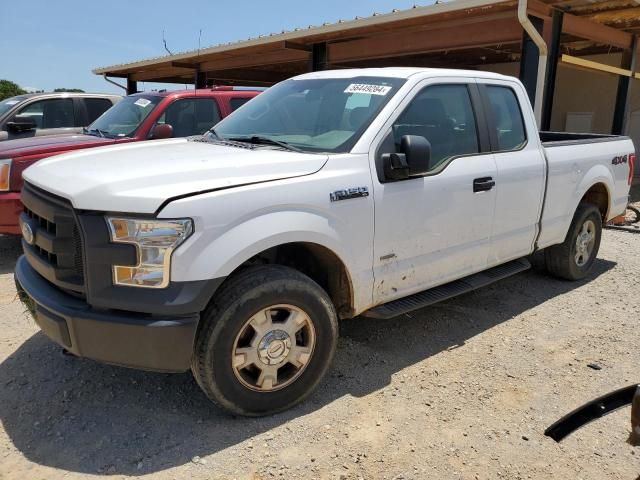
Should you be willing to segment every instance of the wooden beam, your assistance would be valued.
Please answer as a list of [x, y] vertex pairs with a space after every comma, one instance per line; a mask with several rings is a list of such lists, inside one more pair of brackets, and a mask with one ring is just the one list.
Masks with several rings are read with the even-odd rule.
[[158, 78], [175, 77], [179, 77], [184, 75], [193, 77], [193, 70], [189, 70], [180, 68], [172, 67], [157, 69], [151, 70], [147, 70], [130, 74], [128, 77], [136, 81], [154, 81]]
[[198, 65], [182, 62], [178, 62], [174, 61], [170, 63], [172, 67], [187, 69], [197, 70], [199, 68]]
[[565, 13], [563, 23], [563, 31], [564, 33], [591, 40], [596, 42], [619, 47], [625, 49], [630, 49], [633, 41], [633, 35], [624, 31], [613, 28], [585, 18]]
[[[627, 69], [612, 66], [601, 63], [588, 60], [581, 58], [563, 54], [561, 58], [562, 63], [586, 69], [600, 71], [606, 73], [623, 76], [630, 77], [632, 76], [632, 71]], [[640, 79], [640, 74], [637, 73], [633, 76]]]
[[329, 63], [335, 63], [359, 60], [390, 57], [404, 55], [471, 48], [502, 44], [519, 43], [522, 37], [522, 28], [515, 15], [511, 14], [506, 17], [495, 19], [490, 22], [482, 21], [482, 17], [476, 19], [475, 23], [436, 28], [425, 29], [420, 33], [409, 31], [400, 31], [357, 40], [329, 45]]
[[540, 18], [546, 19], [550, 19], [552, 14], [553, 10], [550, 6], [544, 3], [539, 0], [528, 0], [527, 5], [528, 9], [527, 10], [528, 15], [531, 15]]
[[205, 61], [200, 64], [201, 71], [225, 70], [226, 69], [265, 66], [279, 64], [302, 62], [306, 62], [309, 57], [308, 53], [300, 50], [282, 49], [278, 49], [271, 52], [264, 53], [257, 55], [241, 55]]
[[295, 42], [289, 41], [284, 41], [283, 44], [283, 48], [286, 49], [298, 50], [307, 52], [311, 52], [312, 50], [312, 46]]
[[640, 4], [637, 4], [631, 8], [618, 10], [604, 11], [599, 12], [588, 15], [586, 17], [593, 21], [601, 23], [614, 25], [620, 28], [625, 28], [629, 26], [638, 25], [640, 22]]
[[207, 72], [208, 77], [218, 79], [238, 81], [257, 82], [261, 82], [271, 84], [287, 79], [296, 74], [296, 73], [274, 71], [254, 69], [228, 69], [230, 70], [211, 71]]

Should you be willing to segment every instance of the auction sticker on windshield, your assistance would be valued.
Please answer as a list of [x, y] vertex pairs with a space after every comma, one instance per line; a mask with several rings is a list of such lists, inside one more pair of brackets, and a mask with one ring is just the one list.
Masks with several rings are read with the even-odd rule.
[[140, 98], [134, 102], [134, 104], [142, 107], [143, 108], [147, 107], [151, 102], [150, 100], [144, 98]]
[[351, 84], [345, 89], [344, 93], [357, 93], [384, 96], [388, 94], [392, 87], [390, 86], [375, 85], [369, 84]]

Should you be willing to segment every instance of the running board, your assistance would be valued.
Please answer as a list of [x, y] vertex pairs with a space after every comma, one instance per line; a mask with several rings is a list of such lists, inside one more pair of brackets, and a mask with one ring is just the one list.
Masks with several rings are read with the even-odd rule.
[[375, 307], [363, 313], [364, 317], [379, 319], [388, 319], [425, 307], [480, 288], [529, 269], [531, 265], [527, 259], [522, 258], [489, 269], [449, 283], [430, 289], [384, 304]]

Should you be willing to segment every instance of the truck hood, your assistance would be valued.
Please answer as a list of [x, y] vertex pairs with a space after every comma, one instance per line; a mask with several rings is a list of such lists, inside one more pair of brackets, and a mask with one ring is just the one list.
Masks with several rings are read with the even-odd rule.
[[0, 158], [14, 158], [51, 153], [58, 151], [65, 151], [71, 149], [97, 146], [113, 144], [116, 140], [115, 139], [103, 138], [90, 135], [80, 134], [65, 134], [63, 135], [51, 135], [11, 140], [0, 142]]
[[242, 185], [288, 178], [311, 174], [321, 169], [328, 159], [326, 155], [300, 153], [262, 146], [253, 149], [178, 139], [170, 139], [119, 145], [86, 150], [60, 155], [41, 161], [25, 170], [23, 176], [26, 181], [47, 191], [70, 200], [76, 209], [137, 213], [154, 213], [168, 199], [191, 194]]

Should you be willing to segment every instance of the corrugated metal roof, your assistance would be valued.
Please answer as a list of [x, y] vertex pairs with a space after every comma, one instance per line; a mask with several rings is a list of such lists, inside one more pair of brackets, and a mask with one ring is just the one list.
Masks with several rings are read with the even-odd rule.
[[224, 52], [276, 42], [300, 40], [306, 37], [316, 36], [376, 25], [424, 16], [507, 3], [515, 4], [515, 0], [461, 0], [443, 1], [437, 0], [434, 4], [423, 6], [414, 5], [412, 8], [403, 10], [395, 9], [387, 13], [374, 13], [368, 17], [356, 17], [351, 20], [340, 20], [334, 23], [325, 23], [320, 26], [309, 25], [308, 27], [268, 34], [239, 41], [220, 44], [200, 49], [155, 57], [138, 61], [97, 68], [92, 71], [96, 74], [108, 74], [127, 69], [131, 69], [169, 62], [190, 59], [195, 55], [204, 55]]

